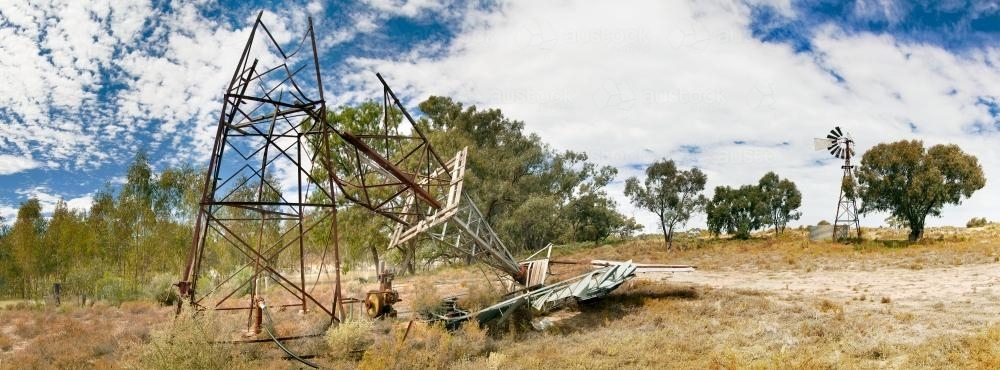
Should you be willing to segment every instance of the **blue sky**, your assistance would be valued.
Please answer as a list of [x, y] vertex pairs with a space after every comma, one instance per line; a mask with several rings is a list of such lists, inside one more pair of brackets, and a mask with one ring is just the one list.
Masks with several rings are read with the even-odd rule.
[[[310, 15], [318, 31], [326, 95], [333, 106], [379, 97], [375, 72], [381, 72], [403, 99], [413, 104], [431, 95], [445, 95], [480, 107], [498, 107], [557, 148], [588, 152], [596, 163], [619, 167], [619, 179], [610, 187], [623, 212], [652, 227], [652, 215], [632, 208], [621, 194], [621, 183], [652, 161], [663, 157], [705, 170], [711, 186], [751, 184], [771, 170], [796, 182], [804, 194], [802, 225], [833, 218], [840, 175], [839, 163], [828, 154], [812, 150], [812, 140], [837, 125], [853, 133], [860, 153], [879, 142], [918, 138], [928, 144], [955, 143], [981, 160], [988, 185], [960, 207], [950, 207], [930, 225], [963, 225], [970, 217], [1000, 218], [992, 205], [1000, 201], [1000, 185], [992, 184], [1000, 164], [996, 146], [1000, 122], [1000, 8], [992, 3], [888, 1], [661, 1], [463, 2], [411, 0], [249, 2], [175, 1], [56, 1], [47, 5], [7, 0], [0, 12], [0, 152], [0, 215], [11, 221], [19, 204], [33, 195], [50, 209], [58, 198], [86, 210], [95, 191], [118, 184], [137, 150], [148, 151], [157, 169], [184, 164], [205, 165], [224, 89], [258, 10], [273, 33], [299, 38]], [[873, 227], [881, 224], [886, 215], [869, 215], [862, 222]]]

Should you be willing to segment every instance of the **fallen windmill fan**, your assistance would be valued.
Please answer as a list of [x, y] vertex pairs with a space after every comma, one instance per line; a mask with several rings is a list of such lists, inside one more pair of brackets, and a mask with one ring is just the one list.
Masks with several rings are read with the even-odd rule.
[[838, 126], [828, 132], [830, 133], [824, 138], [814, 138], [814, 145], [816, 150], [828, 150], [835, 158], [846, 159], [854, 156], [854, 151], [853, 146], [854, 142], [850, 134], [850, 133], [845, 132]]

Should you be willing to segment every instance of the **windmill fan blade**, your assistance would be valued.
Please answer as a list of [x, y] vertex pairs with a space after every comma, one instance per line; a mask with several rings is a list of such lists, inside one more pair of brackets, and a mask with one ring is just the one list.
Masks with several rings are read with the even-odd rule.
[[829, 134], [828, 136], [827, 134], [827, 139], [828, 139], [832, 142], [836, 141], [838, 138], [831, 134]]
[[840, 137], [844, 136], [843, 132], [839, 126], [836, 126], [835, 129], [837, 132], [837, 136]]
[[836, 156], [837, 154], [837, 150], [840, 148], [836, 146], [829, 148], [829, 151], [831, 155]]
[[830, 134], [826, 137], [828, 137], [832, 139], [839, 139], [841, 135], [839, 135], [834, 129], [830, 130]]
[[828, 151], [829, 150], [832, 150], [833, 148], [838, 146], [840, 144], [836, 142], [834, 142], [827, 146]]

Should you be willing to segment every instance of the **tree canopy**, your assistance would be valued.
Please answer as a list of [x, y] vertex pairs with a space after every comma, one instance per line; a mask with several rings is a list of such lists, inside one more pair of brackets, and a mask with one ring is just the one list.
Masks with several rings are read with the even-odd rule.
[[735, 189], [728, 186], [720, 186], [715, 188], [713, 197], [706, 207], [707, 223], [710, 232], [717, 236], [723, 232], [733, 234], [736, 239], [749, 239], [752, 232], [767, 225], [769, 211], [763, 199], [763, 195], [759, 186], [751, 185], [744, 185]]
[[662, 159], [653, 163], [645, 169], [646, 177], [641, 184], [635, 176], [626, 180], [625, 189], [625, 195], [630, 198], [634, 205], [657, 215], [664, 237], [664, 242], [668, 249], [672, 248], [672, 240], [674, 228], [687, 222], [693, 214], [703, 210], [707, 200], [701, 193], [704, 189], [708, 177], [697, 168], [686, 170], [678, 170], [673, 160]]
[[963, 199], [969, 197], [977, 190], [985, 186], [985, 177], [976, 157], [965, 153], [956, 145], [937, 144], [926, 150], [921, 141], [913, 140], [878, 144], [864, 154], [855, 175], [858, 180], [858, 195], [862, 201], [861, 213], [880, 211], [889, 212], [891, 216], [905, 221], [910, 230], [909, 241], [916, 241], [922, 237], [927, 215], [939, 216], [944, 206], [950, 204], [960, 204]]
[[[41, 201], [33, 197], [19, 206], [18, 216], [10, 230], [0, 235], [0, 294], [25, 298], [36, 298], [48, 294], [52, 283], [60, 283], [65, 294], [76, 294], [112, 300], [127, 299], [143, 292], [156, 275], [166, 273], [173, 275], [178, 271], [191, 238], [191, 216], [197, 204], [201, 175], [191, 167], [171, 168], [158, 174], [153, 171], [145, 153], [139, 152], [127, 170], [125, 183], [116, 189], [106, 188], [95, 193], [89, 212], [71, 210], [64, 201], [57, 201], [50, 215], [43, 214]], [[170, 286], [165, 281], [164, 290]]]
[[759, 180], [758, 184], [761, 194], [761, 199], [768, 212], [767, 220], [774, 228], [776, 236], [779, 232], [783, 232], [788, 222], [792, 220], [798, 220], [801, 215], [797, 210], [801, 205], [801, 195], [794, 182], [787, 179], [781, 179], [775, 172], [768, 172]]
[[616, 204], [603, 190], [618, 171], [610, 166], [599, 167], [589, 161], [586, 153], [568, 151], [556, 152], [537, 135], [524, 132], [524, 122], [509, 119], [498, 109], [481, 110], [474, 106], [465, 106], [449, 98], [432, 96], [418, 106], [425, 115], [420, 120], [420, 125], [429, 129], [428, 136], [436, 149], [444, 155], [469, 147], [465, 187], [476, 200], [478, 207], [504, 240], [513, 242], [508, 247], [514, 252], [539, 248], [550, 242], [569, 241], [599, 241], [618, 233], [627, 233], [635, 228], [635, 222], [624, 217], [615, 210]]

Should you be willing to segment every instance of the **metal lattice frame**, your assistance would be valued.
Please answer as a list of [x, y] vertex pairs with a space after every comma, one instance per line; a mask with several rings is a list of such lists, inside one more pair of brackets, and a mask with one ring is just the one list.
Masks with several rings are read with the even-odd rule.
[[[376, 74], [383, 87], [383, 122], [378, 133], [357, 133], [338, 131], [339, 138], [349, 145], [337, 146], [333, 155], [341, 164], [335, 180], [347, 199], [399, 224], [410, 225], [428, 214], [445, 206], [442, 200], [448, 197], [455, 180], [449, 166], [433, 149], [430, 142], [380, 74]], [[400, 113], [408, 124], [402, 128], [392, 123], [394, 111]]]
[[523, 285], [525, 271], [503, 243], [467, 194], [462, 191], [467, 153], [467, 149], [463, 149], [439, 171], [447, 171], [451, 173], [451, 182], [443, 202], [444, 206], [427, 214], [409, 211], [418, 207], [417, 198], [412, 196], [407, 198], [403, 208], [404, 220], [395, 226], [389, 245], [390, 248], [397, 247], [410, 240], [423, 235], [459, 251], [511, 276]]
[[844, 171], [842, 179], [842, 183], [834, 225], [833, 236], [834, 240], [846, 239], [850, 238], [851, 230], [852, 227], [856, 230], [857, 238], [861, 240], [861, 231], [860, 224], [857, 212], [857, 208], [853, 190], [849, 191], [845, 188], [849, 186], [854, 187], [853, 167], [851, 160], [853, 141], [849, 140], [844, 144], [849, 148], [845, 152], [845, 162], [842, 168]]
[[[200, 309], [247, 310], [247, 323], [250, 330], [260, 327], [260, 304], [266, 300], [269, 307], [299, 307], [303, 312], [314, 306], [335, 321], [340, 302], [339, 253], [337, 246], [335, 187], [333, 173], [319, 170], [330, 167], [327, 157], [317, 153], [329, 150], [332, 127], [325, 120], [326, 109], [311, 19], [304, 36], [289, 48], [281, 46], [261, 20], [262, 12], [256, 20], [224, 97], [192, 242], [179, 290], [191, 305]], [[307, 284], [306, 273], [307, 243], [314, 253], [323, 256], [322, 267], [332, 251], [336, 278], [331, 300], [321, 301]], [[261, 286], [270, 282], [277, 287], [268, 291]]]

